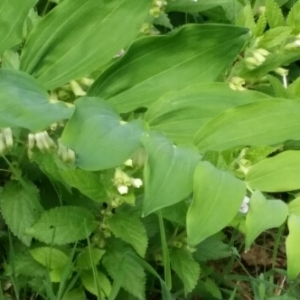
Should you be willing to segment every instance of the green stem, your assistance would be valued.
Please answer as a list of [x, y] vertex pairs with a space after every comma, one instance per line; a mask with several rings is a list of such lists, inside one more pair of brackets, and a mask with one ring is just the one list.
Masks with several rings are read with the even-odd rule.
[[164, 279], [169, 290], [171, 290], [172, 286], [171, 270], [170, 263], [169, 252], [167, 243], [166, 238], [165, 232], [164, 223], [161, 211], [159, 211], [157, 215], [158, 215], [160, 232], [162, 248], [163, 259], [164, 271]]

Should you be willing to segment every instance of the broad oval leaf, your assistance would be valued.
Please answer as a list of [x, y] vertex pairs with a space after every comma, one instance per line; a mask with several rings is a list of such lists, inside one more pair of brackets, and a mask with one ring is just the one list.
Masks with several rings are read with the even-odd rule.
[[0, 72], [0, 127], [18, 127], [25, 128], [33, 132], [42, 131], [53, 123], [64, 119], [68, 119], [73, 113], [73, 108], [69, 108], [62, 102], [50, 103], [48, 99], [49, 97], [47, 91], [32, 77], [25, 73], [14, 70], [2, 69]]
[[202, 126], [224, 110], [241, 105], [270, 98], [267, 95], [253, 91], [235, 91], [229, 88], [228, 84], [216, 82], [213, 83], [196, 84], [187, 87], [179, 91], [169, 93], [153, 103], [145, 115], [145, 119], [153, 130], [156, 130], [165, 134], [175, 143], [192, 143], [195, 135]]
[[271, 99], [247, 104], [226, 110], [204, 125], [197, 133], [194, 141], [197, 147], [202, 151], [206, 151], [211, 150], [220, 151], [239, 146], [254, 146], [278, 144], [289, 139], [300, 139], [300, 125], [299, 121], [300, 115], [300, 101], [296, 100], [278, 99]]
[[143, 138], [143, 144], [148, 154], [148, 158], [144, 170], [145, 192], [143, 208], [143, 214], [147, 215], [157, 210], [174, 204], [182, 200], [192, 192], [192, 179], [195, 168], [200, 158], [199, 154], [195, 150], [191, 148], [174, 146], [167, 138], [160, 134], [153, 132]]
[[[55, 8], [48, 14], [35, 26], [26, 42], [21, 58], [20, 69], [35, 76], [47, 89], [52, 89], [61, 85], [73, 79], [88, 75], [93, 71], [111, 60], [119, 51], [130, 43], [137, 35], [146, 17], [151, 5], [151, 1], [129, 0], [114, 0], [110, 1], [102, 0], [65, 0]], [[128, 13], [135, 16], [133, 18], [128, 18]]]
[[267, 200], [261, 192], [255, 191], [251, 196], [249, 213], [247, 213], [246, 220], [246, 237], [245, 246], [246, 250], [249, 249], [254, 240], [258, 237], [259, 234], [268, 229], [278, 227], [284, 223], [288, 215], [288, 206], [282, 201], [273, 199]]
[[292, 151], [286, 151], [271, 158], [267, 158], [252, 166], [246, 176], [246, 180], [250, 187], [253, 189], [259, 190], [267, 192], [279, 192], [295, 190], [300, 188], [300, 152], [291, 150]]
[[144, 225], [138, 217], [132, 216], [125, 213], [116, 213], [112, 218], [108, 219], [108, 224], [111, 231], [115, 236], [132, 245], [132, 246], [141, 257], [144, 257], [146, 252], [148, 242], [146, 229], [145, 229]]
[[0, 41], [1, 39], [0, 48], [0, 55], [6, 50], [22, 42], [23, 34], [23, 26], [26, 19], [28, 15], [29, 11], [35, 4], [38, 0], [28, 0], [24, 1], [16, 0], [1, 0], [0, 5]]
[[138, 147], [140, 143], [140, 138], [144, 130], [144, 126], [143, 122], [136, 120], [127, 123], [122, 121], [119, 116], [107, 103], [98, 98], [83, 97], [75, 102], [75, 111], [72, 117], [67, 124], [63, 132], [61, 141], [66, 146], [74, 150], [76, 154], [76, 165], [85, 170], [93, 171], [111, 168], [122, 164]]
[[210, 236], [218, 232], [226, 226], [227, 226], [237, 213], [241, 205], [246, 192], [246, 188], [244, 183], [227, 172], [216, 169], [214, 166], [207, 162], [200, 162], [195, 170], [193, 183], [194, 189], [193, 201], [190, 206], [187, 215], [186, 225], [187, 229], [188, 243], [193, 246], [198, 244]]
[[79, 207], [71, 206], [62, 206], [44, 212], [40, 218], [31, 228], [27, 230], [27, 233], [40, 241], [48, 244], [52, 243], [54, 244], [61, 245], [70, 243], [87, 238], [95, 228], [96, 224], [94, 216], [87, 210]]
[[133, 44], [126, 55], [115, 64], [102, 73], [88, 91], [88, 95], [101, 97], [113, 104], [119, 112], [128, 112], [140, 107], [147, 107], [160, 97], [168, 92], [185, 87], [190, 84], [202, 82], [209, 82], [214, 81], [217, 77], [234, 59], [239, 52], [248, 37], [248, 30], [240, 27], [227, 25], [216, 25], [209, 24], [205, 25], [192, 25], [184, 26], [173, 35], [141, 38]]
[[286, 243], [287, 265], [287, 274], [289, 279], [292, 280], [296, 279], [300, 272], [300, 249], [299, 245], [300, 229], [300, 216], [297, 216], [293, 214], [289, 216], [288, 221], [288, 225], [289, 233], [286, 239]]
[[288, 203], [289, 213], [290, 214], [294, 214], [298, 216], [300, 216], [300, 197], [299, 197], [295, 198], [295, 199]]
[[1, 193], [1, 199], [0, 203], [1, 213], [5, 221], [12, 233], [18, 237], [22, 242], [28, 246], [30, 246], [32, 238], [25, 233], [39, 218], [43, 210], [43, 209], [39, 201], [39, 192], [37, 188], [31, 183], [23, 183], [27, 185], [25, 187], [19, 183], [14, 181], [9, 181], [4, 187]]

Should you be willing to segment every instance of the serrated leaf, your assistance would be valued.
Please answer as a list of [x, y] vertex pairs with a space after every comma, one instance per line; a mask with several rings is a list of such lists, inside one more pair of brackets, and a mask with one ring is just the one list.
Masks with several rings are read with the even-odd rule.
[[11, 181], [4, 186], [1, 195], [1, 199], [0, 203], [1, 207], [1, 212], [4, 219], [9, 228], [15, 236], [16, 235], [25, 245], [30, 246], [32, 238], [25, 233], [39, 218], [43, 210], [43, 209], [39, 202], [39, 196], [37, 188], [33, 184], [29, 182], [24, 186], [17, 182]]
[[[195, 137], [195, 144], [199, 150], [204, 151], [212, 150], [213, 151], [220, 151], [239, 146], [255, 146], [279, 144], [289, 139], [296, 139], [300, 138], [300, 125], [299, 121], [300, 115], [300, 101], [284, 99], [275, 99], [271, 100], [266, 100], [239, 106], [225, 111], [204, 125], [197, 133]], [[285, 118], [288, 114], [289, 118]], [[260, 124], [264, 124], [263, 128]]]
[[106, 297], [106, 298], [110, 295], [111, 289], [111, 284], [107, 277], [106, 277], [102, 272], [98, 271], [96, 271], [95, 275], [92, 270], [90, 271], [86, 271], [82, 272], [80, 276], [81, 280], [82, 283], [86, 290], [87, 290], [94, 295], [99, 296], [99, 290], [102, 295], [102, 297]]
[[170, 29], [173, 29], [173, 25], [172, 25], [168, 16], [165, 12], [162, 12], [158, 17], [153, 20], [153, 24], [163, 26]]
[[271, 28], [275, 28], [280, 26], [284, 26], [285, 24], [285, 22], [284, 17], [280, 8], [277, 3], [273, 0], [266, 0], [266, 5], [265, 3], [266, 9], [266, 15], [268, 22], [268, 23]]
[[236, 22], [238, 26], [243, 26], [248, 28], [253, 32], [255, 32], [256, 28], [256, 23], [255, 23], [253, 10], [249, 2], [248, 4], [248, 1], [240, 13]]
[[258, 237], [259, 234], [268, 229], [278, 227], [284, 223], [288, 215], [288, 206], [282, 201], [273, 199], [267, 200], [261, 192], [255, 191], [252, 195], [250, 201], [250, 207], [246, 217], [246, 239], [245, 246], [246, 250], [249, 249], [254, 240]]
[[128, 292], [140, 300], [145, 300], [145, 289], [146, 275], [143, 268], [141, 266], [131, 255], [136, 256], [130, 248], [125, 248], [119, 241], [112, 240], [109, 244], [106, 252], [103, 258], [103, 264], [111, 277], [114, 279], [112, 280], [119, 282], [122, 287]]
[[59, 245], [75, 242], [79, 240], [86, 239], [96, 227], [95, 218], [88, 210], [81, 208], [73, 206], [62, 206], [44, 212], [40, 218], [31, 228], [26, 231], [33, 237], [47, 244], [51, 243]]
[[286, 24], [291, 27], [297, 30], [297, 32], [299, 32], [300, 22], [300, 17], [299, 13], [300, 9], [300, 1], [297, 1], [290, 10], [286, 20]]
[[81, 253], [80, 254], [78, 257], [75, 265], [77, 269], [82, 270], [88, 269], [92, 269], [93, 267], [98, 265], [101, 259], [105, 252], [105, 250], [103, 250], [96, 248], [87, 248]]
[[83, 289], [81, 288], [76, 288], [72, 290], [63, 295], [62, 300], [86, 300], [86, 296]]
[[259, 42], [259, 47], [270, 49], [279, 45], [289, 37], [291, 33], [291, 28], [282, 26], [283, 27], [277, 27], [266, 31], [263, 36], [261, 40]]
[[153, 132], [143, 138], [143, 144], [148, 154], [148, 157], [146, 165], [144, 169], [145, 195], [143, 205], [143, 214], [147, 215], [157, 210], [174, 204], [182, 200], [192, 192], [192, 179], [195, 168], [200, 158], [199, 154], [193, 148], [183, 147], [173, 145], [170, 141], [160, 134]]
[[63, 252], [62, 251], [52, 247], [38, 247], [40, 248], [35, 248], [30, 250], [30, 254], [32, 255], [34, 259], [42, 265], [50, 269], [56, 269], [63, 268], [68, 263], [69, 259], [67, 255]]
[[73, 109], [66, 106], [63, 102], [59, 101], [56, 103], [50, 103], [48, 99], [49, 97], [47, 91], [33, 78], [27, 74], [16, 70], [8, 69], [0, 69], [0, 115], [0, 128], [11, 127], [18, 127], [25, 128], [33, 132], [41, 131], [50, 126], [51, 124], [64, 119], [68, 119], [73, 113]]
[[192, 143], [195, 135], [202, 126], [218, 114], [227, 109], [244, 104], [263, 100], [269, 98], [266, 94], [250, 91], [244, 91], [240, 92], [230, 89], [227, 83], [214, 82], [212, 83], [204, 83], [191, 85], [179, 91], [171, 92], [162, 97], [150, 106], [144, 117], [152, 130], [156, 130], [164, 134], [177, 144], [185, 144]]
[[[46, 269], [39, 263], [34, 259], [30, 253], [28, 247], [27, 249], [23, 249], [19, 251], [14, 251], [14, 256], [9, 258], [8, 262], [10, 266], [13, 266], [13, 269], [11, 268], [15, 275], [23, 275], [27, 277], [43, 277], [46, 273]], [[11, 275], [9, 274], [4, 274], [7, 275]]]
[[32, 8], [38, 0], [29, 0], [25, 1], [13, 0], [2, 0], [0, 3], [0, 38], [1, 42], [0, 47], [0, 55], [6, 50], [22, 42], [22, 35], [23, 25], [31, 8]]
[[255, 30], [255, 34], [258, 38], [259, 37], [263, 35], [267, 25], [267, 20], [265, 15], [264, 13], [260, 15], [257, 21]]
[[200, 276], [200, 267], [198, 263], [194, 260], [192, 254], [186, 250], [184, 249], [179, 249], [173, 248], [169, 251], [170, 255], [171, 267], [182, 281], [184, 285], [184, 289], [185, 295], [186, 295], [192, 291], [195, 287], [197, 283]]
[[139, 146], [141, 136], [144, 130], [144, 124], [139, 120], [135, 120], [127, 123], [122, 121], [119, 115], [114, 111], [112, 107], [102, 100], [98, 98], [83, 97], [75, 101], [76, 110], [64, 129], [61, 140], [64, 145], [74, 150], [76, 154], [76, 165], [84, 170], [93, 171], [115, 167], [125, 162]]
[[194, 174], [193, 185], [194, 186], [193, 201], [190, 206], [187, 215], [186, 225], [187, 229], [188, 243], [193, 246], [198, 244], [210, 236], [218, 232], [226, 226], [227, 226], [237, 213], [246, 193], [246, 188], [244, 183], [227, 172], [218, 170], [209, 163], [207, 162], [200, 162], [197, 167]]
[[296, 279], [300, 272], [300, 249], [299, 245], [300, 227], [300, 216], [297, 216], [293, 214], [291, 214], [288, 219], [288, 225], [289, 233], [286, 239], [286, 244], [287, 266], [287, 275], [290, 280]]
[[276, 147], [266, 146], [259, 146], [255, 147], [251, 147], [246, 150], [244, 157], [245, 159], [250, 161], [251, 165], [255, 164], [264, 159], [272, 153], [276, 151], [277, 149]]
[[275, 156], [263, 160], [251, 167], [249, 171], [246, 176], [247, 183], [252, 189], [257, 190], [268, 192], [277, 192], [290, 191], [295, 190], [300, 188], [300, 183], [299, 179], [300, 175], [300, 151], [286, 151]]
[[133, 247], [141, 257], [144, 257], [145, 255], [148, 242], [146, 230], [143, 224], [139, 218], [134, 216], [129, 215], [125, 213], [116, 213], [112, 218], [108, 219], [108, 224], [110, 229], [115, 236], [132, 245]]
[[[65, 0], [46, 15], [41, 20], [35, 27], [28, 38], [22, 52], [21, 61], [21, 69], [37, 78], [49, 90], [60, 86], [71, 80], [85, 76], [107, 63], [123, 48], [133, 41], [138, 33], [147, 15], [151, 5], [150, 1], [130, 0], [123, 1], [117, 0], [112, 1], [100, 0]], [[129, 13], [135, 16], [134, 19], [127, 18]], [[114, 31], [113, 36], [111, 32], [112, 27]], [[123, 20], [121, 24], [119, 20]]]
[[223, 242], [221, 238], [219, 238], [217, 234], [206, 239], [199, 244], [197, 248], [196, 252], [193, 253], [193, 255], [197, 261], [201, 262], [205, 262], [211, 260], [216, 260], [228, 257], [233, 255], [233, 252], [231, 247], [227, 244]]
[[[139, 39], [132, 45], [124, 57], [101, 74], [88, 91], [88, 95], [100, 97], [106, 100], [110, 103], [120, 112], [128, 112], [140, 107], [147, 107], [159, 98], [169, 92], [186, 87], [188, 85], [201, 82], [212, 82], [219, 76], [222, 71], [230, 65], [243, 46], [248, 37], [248, 30], [237, 26], [205, 24], [207, 25], [188, 25], [181, 28], [172, 35], [147, 37]], [[195, 44], [199, 45], [195, 48], [189, 46]], [[210, 51], [206, 51], [209, 47]]]

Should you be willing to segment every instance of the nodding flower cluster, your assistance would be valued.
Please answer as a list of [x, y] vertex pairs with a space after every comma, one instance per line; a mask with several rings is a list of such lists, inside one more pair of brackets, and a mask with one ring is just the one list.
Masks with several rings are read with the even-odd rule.
[[243, 200], [243, 202], [240, 207], [239, 211], [244, 214], [246, 214], [248, 212], [249, 208], [250, 198], [246, 196], [245, 196]]
[[121, 170], [122, 169], [117, 168], [115, 172], [113, 181], [115, 186], [116, 186], [119, 193], [119, 194], [124, 195], [122, 194], [127, 194], [129, 190], [129, 187], [132, 186], [136, 188], [140, 188], [143, 184], [142, 180], [139, 178], [133, 178], [129, 176], [127, 176], [129, 175]]
[[4, 154], [5, 151], [10, 150], [13, 146], [13, 136], [11, 128], [5, 128], [0, 130], [0, 153], [1, 155]]

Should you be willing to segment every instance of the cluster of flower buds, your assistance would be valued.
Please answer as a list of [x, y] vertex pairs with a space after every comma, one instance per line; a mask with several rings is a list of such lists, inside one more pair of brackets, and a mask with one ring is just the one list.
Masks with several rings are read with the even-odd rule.
[[249, 208], [250, 198], [246, 196], [245, 196], [243, 200], [243, 202], [240, 207], [239, 211], [244, 214], [246, 214], [248, 212]]
[[271, 53], [265, 49], [260, 48], [252, 51], [252, 55], [245, 58], [245, 64], [248, 69], [251, 70], [255, 69], [258, 66], [262, 64], [263, 64], [266, 59], [266, 57]]
[[231, 89], [239, 91], [243, 91], [247, 89], [244, 87], [245, 83], [246, 83], [244, 79], [240, 77], [232, 77], [229, 82], [229, 85]]
[[69, 148], [68, 148], [61, 143], [59, 139], [58, 141], [58, 156], [66, 163], [73, 163], [75, 160], [75, 152]]
[[10, 150], [13, 146], [13, 136], [11, 128], [5, 128], [1, 130], [0, 131], [0, 154], [3, 154], [6, 150]]
[[152, 8], [150, 10], [150, 15], [154, 17], [155, 18], [159, 17], [162, 12], [163, 12], [164, 8], [167, 4], [167, 2], [165, 1], [158, 0], [154, 0], [153, 3]]
[[143, 184], [142, 180], [138, 178], [133, 178], [129, 176], [124, 172], [121, 169], [117, 168], [115, 172], [114, 178], [113, 181], [118, 191], [121, 195], [126, 194], [128, 193], [130, 185], [136, 188], [140, 188]]
[[45, 151], [49, 151], [51, 149], [56, 147], [55, 143], [54, 142], [49, 136], [47, 131], [43, 131], [35, 134], [31, 133], [28, 136], [28, 150], [31, 151], [36, 145], [37, 147], [37, 148], [43, 152]]

